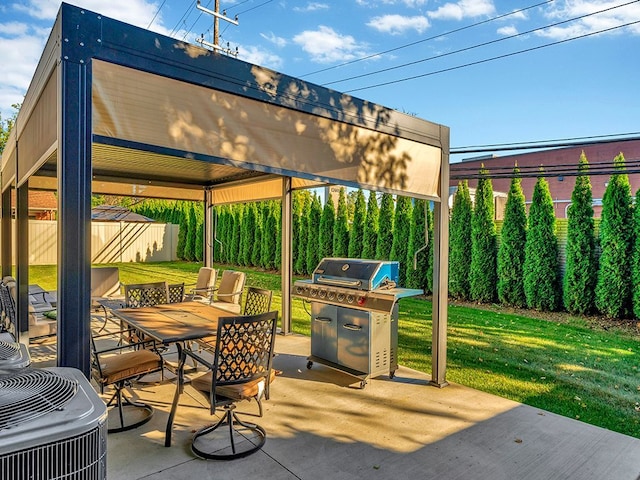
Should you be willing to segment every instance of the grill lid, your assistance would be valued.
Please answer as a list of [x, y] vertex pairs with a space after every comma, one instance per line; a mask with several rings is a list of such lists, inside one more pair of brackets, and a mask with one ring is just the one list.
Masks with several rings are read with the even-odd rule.
[[62, 376], [52, 371], [31, 369], [27, 368], [19, 371], [0, 374], [0, 430], [15, 427], [55, 411], [60, 410], [75, 396], [79, 384], [73, 379]]
[[314, 271], [312, 280], [315, 283], [338, 286], [362, 290], [372, 290], [386, 286], [388, 287], [397, 285], [399, 273], [399, 263], [394, 261], [385, 261], [341, 258], [323, 258]]

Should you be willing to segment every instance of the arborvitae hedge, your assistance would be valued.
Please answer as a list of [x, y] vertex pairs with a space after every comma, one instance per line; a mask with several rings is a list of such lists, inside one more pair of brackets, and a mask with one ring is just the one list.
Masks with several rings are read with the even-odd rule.
[[355, 197], [353, 219], [349, 235], [349, 239], [348, 256], [351, 258], [361, 258], [363, 246], [364, 231], [366, 215], [366, 202], [364, 194], [362, 190], [358, 189]]
[[243, 205], [234, 205], [232, 212], [233, 212], [232, 219], [231, 242], [231, 252], [229, 260], [229, 263], [240, 265], [239, 256], [240, 256], [241, 238], [241, 226], [243, 219]]
[[202, 203], [198, 202], [195, 206], [195, 220], [196, 218], [195, 235], [196, 235], [195, 240], [194, 252], [196, 261], [202, 262], [204, 257], [204, 211]]
[[523, 267], [525, 259], [525, 250], [527, 221], [524, 196], [519, 176], [519, 170], [516, 166], [514, 170], [514, 177], [511, 182], [506, 204], [503, 225], [501, 232], [501, 240], [498, 252], [498, 297], [501, 303], [521, 307], [526, 306], [523, 277]]
[[455, 196], [450, 220], [449, 259], [449, 294], [455, 298], [466, 300], [470, 299], [470, 286], [469, 282], [471, 262], [471, 238], [473, 209], [467, 180], [459, 182]]
[[180, 208], [180, 216], [181, 217], [177, 218], [179, 227], [178, 240], [176, 250], [176, 254], [179, 260], [186, 260], [185, 253], [185, 246], [187, 241], [188, 227], [188, 216], [185, 211], [186, 207], [186, 202], [179, 202]]
[[561, 299], [557, 240], [555, 232], [555, 216], [552, 199], [549, 191], [548, 182], [541, 176], [535, 184], [529, 215], [525, 252], [524, 275], [524, 287], [528, 307], [533, 309], [551, 311], [558, 309]]
[[636, 193], [634, 213], [633, 214], [634, 240], [632, 275], [632, 287], [633, 291], [632, 300], [633, 311], [636, 318], [640, 318], [640, 188]]
[[340, 190], [336, 215], [336, 220], [334, 225], [333, 246], [333, 256], [340, 258], [348, 257], [349, 237], [348, 214], [345, 190], [346, 189], [342, 188]]
[[393, 229], [394, 207], [394, 203], [392, 195], [388, 193], [383, 193], [380, 206], [380, 213], [378, 225], [378, 232], [376, 245], [375, 258], [379, 260], [389, 260], [393, 239]]
[[597, 277], [597, 263], [594, 218], [594, 213], [592, 203], [592, 190], [588, 170], [588, 161], [583, 151], [579, 160], [578, 171], [570, 205], [567, 212], [568, 218], [565, 270], [563, 281], [563, 301], [565, 309], [571, 313], [586, 314], [592, 312], [595, 306], [595, 289]]
[[362, 259], [374, 259], [376, 254], [376, 248], [379, 224], [379, 209], [375, 192], [369, 192], [363, 237]]
[[601, 252], [596, 291], [596, 306], [601, 313], [611, 318], [621, 318], [627, 315], [631, 309], [631, 291], [632, 225], [632, 211], [629, 180], [625, 170], [625, 160], [621, 153], [614, 160], [615, 173], [611, 176], [603, 198], [603, 203], [600, 227], [600, 238]]
[[301, 211], [299, 235], [298, 248], [298, 254], [296, 262], [294, 265], [294, 271], [298, 274], [307, 274], [306, 261], [306, 256], [308, 241], [308, 236], [309, 222], [311, 203], [311, 196], [309, 195], [302, 198], [300, 211]]
[[307, 237], [306, 266], [306, 272], [310, 274], [314, 271], [320, 261], [319, 248], [319, 237], [320, 221], [322, 214], [322, 207], [318, 196], [314, 196], [311, 203], [309, 215], [309, 219]]
[[394, 221], [394, 228], [391, 252], [390, 253], [390, 259], [399, 261], [399, 285], [404, 286], [407, 280], [407, 258], [409, 251], [409, 243], [411, 224], [412, 205], [410, 197], [397, 196]]
[[472, 245], [470, 275], [470, 296], [474, 301], [489, 303], [495, 300], [497, 292], [497, 239], [494, 218], [494, 200], [491, 180], [486, 176], [488, 172], [482, 165], [475, 195], [475, 206], [472, 218]]
[[[424, 289], [427, 281], [426, 274], [428, 267], [428, 248], [424, 248], [426, 240], [425, 233], [428, 204], [425, 200], [417, 199], [413, 207], [410, 230], [409, 243], [409, 247], [406, 260], [407, 268], [407, 277], [405, 286], [408, 288]], [[414, 270], [414, 255], [418, 250], [416, 267]]]
[[320, 258], [331, 257], [333, 256], [333, 243], [335, 219], [335, 205], [331, 196], [328, 197], [323, 208], [319, 226], [319, 233], [318, 254]]

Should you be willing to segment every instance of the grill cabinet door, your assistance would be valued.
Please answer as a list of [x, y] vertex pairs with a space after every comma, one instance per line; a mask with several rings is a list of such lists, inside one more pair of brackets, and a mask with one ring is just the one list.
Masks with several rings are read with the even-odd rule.
[[325, 304], [312, 301], [311, 306], [312, 317], [311, 334], [311, 354], [337, 364], [337, 312], [338, 306]]
[[369, 312], [354, 309], [338, 307], [338, 363], [349, 368], [365, 373], [369, 373], [370, 368], [369, 363], [369, 355], [370, 351], [369, 338], [370, 325], [369, 318]]

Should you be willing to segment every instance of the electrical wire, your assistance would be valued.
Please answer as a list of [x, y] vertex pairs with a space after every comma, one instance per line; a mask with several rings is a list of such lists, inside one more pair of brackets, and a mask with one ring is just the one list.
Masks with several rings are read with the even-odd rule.
[[[593, 139], [617, 137], [625, 137], [633, 135], [635, 136], [640, 135], [640, 132], [627, 132], [629, 133], [624, 133], [604, 135], [563, 138], [565, 139], [545, 140], [493, 144], [475, 145], [460, 147], [452, 147], [450, 153], [477, 153], [481, 150], [471, 150], [474, 149], [488, 149], [492, 151], [498, 149], [509, 150], [512, 148], [507, 148], [505, 147], [547, 144], [543, 147], [548, 149], [548, 144], [556, 144], [559, 142], [571, 142], [581, 140], [585, 140], [589, 141]], [[628, 140], [625, 138], [623, 139], [617, 139], [614, 141], [619, 141]], [[630, 138], [634, 140], [637, 138]]]
[[418, 64], [452, 55], [501, 42], [551, 28], [568, 23], [583, 19], [587, 17], [595, 15], [636, 3], [640, 0], [633, 0], [626, 3], [589, 13], [551, 24], [526, 31], [492, 40], [453, 51], [417, 60], [403, 64], [374, 71], [329, 82], [323, 84], [325, 86], [370, 76]]
[[514, 56], [521, 54], [530, 52], [584, 38], [612, 31], [640, 23], [639, 20], [616, 26], [561, 40], [513, 52], [455, 66], [435, 71], [394, 80], [347, 90], [343, 93], [348, 93], [365, 90], [378, 87], [392, 85], [416, 79], [456, 70]]
[[166, 2], [166, 0], [163, 0], [162, 4], [159, 6], [157, 10], [147, 27], [147, 29], [149, 29], [155, 20], [159, 13], [162, 8]]
[[182, 24], [186, 24], [186, 19], [193, 10], [193, 6], [196, 4], [197, 0], [193, 0], [190, 5], [187, 6], [187, 8], [182, 16], [178, 21], [169, 34], [170, 36], [173, 35]]
[[556, 1], [554, 0], [548, 0], [543, 2], [506, 13], [478, 22], [471, 24], [440, 34], [409, 43], [380, 52], [355, 59], [336, 65], [311, 72], [300, 76], [302, 78], [338, 68], [356, 63], [362, 61], [377, 57], [422, 43], [447, 36], [456, 33], [500, 19], [538, 7]]

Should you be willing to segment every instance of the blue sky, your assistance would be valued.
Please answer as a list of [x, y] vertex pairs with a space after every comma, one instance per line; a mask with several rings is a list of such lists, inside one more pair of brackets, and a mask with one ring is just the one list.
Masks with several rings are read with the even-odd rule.
[[[220, 22], [221, 42], [239, 50], [239, 58], [451, 127], [451, 148], [620, 134], [640, 131], [640, 1], [618, 0], [356, 0], [323, 1], [263, 0], [220, 0], [220, 6], [230, 17], [239, 16], [239, 26]], [[4, 120], [12, 113], [11, 104], [22, 102], [61, 2], [54, 0], [0, 0], [0, 112]], [[195, 0], [74, 0], [69, 3], [192, 43], [202, 35], [211, 42], [213, 18], [197, 10]], [[213, 0], [201, 0], [203, 5], [213, 9]], [[474, 155], [451, 156], [453, 161]]]

